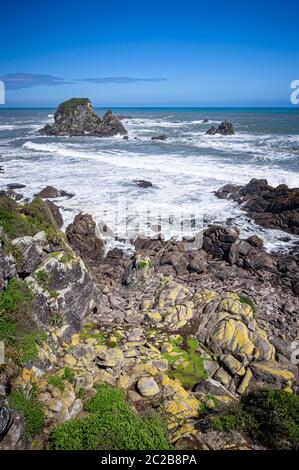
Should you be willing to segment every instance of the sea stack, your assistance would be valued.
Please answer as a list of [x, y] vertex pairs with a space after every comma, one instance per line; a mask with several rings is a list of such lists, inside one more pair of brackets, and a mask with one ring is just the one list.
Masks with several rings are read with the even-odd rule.
[[102, 119], [97, 115], [91, 104], [91, 101], [87, 98], [72, 98], [60, 104], [54, 115], [54, 124], [48, 124], [38, 132], [44, 135], [61, 136], [65, 135], [80, 136], [88, 135], [91, 136], [108, 137], [120, 134], [125, 135], [127, 132], [123, 125], [117, 117], [110, 110], [105, 113]]
[[216, 129], [213, 125], [206, 133], [206, 134], [211, 135], [219, 134], [224, 135], [234, 135], [235, 133], [232, 122], [224, 121]]

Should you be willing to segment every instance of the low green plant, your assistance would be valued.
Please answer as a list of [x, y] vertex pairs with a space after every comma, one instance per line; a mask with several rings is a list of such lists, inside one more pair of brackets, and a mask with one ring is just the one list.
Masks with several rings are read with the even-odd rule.
[[111, 387], [109, 384], [102, 384], [96, 387], [97, 392], [96, 392], [95, 396], [88, 400], [84, 405], [84, 409], [91, 413], [101, 413], [105, 411], [113, 411], [123, 406], [125, 399], [125, 392], [121, 389]]
[[41, 199], [36, 198], [30, 203], [21, 204], [19, 205], [9, 197], [4, 196], [0, 198], [0, 224], [3, 228], [9, 240], [19, 237], [26, 236], [33, 236], [38, 232], [51, 230], [62, 236], [61, 232], [57, 229], [55, 222], [46, 202]]
[[38, 343], [44, 339], [44, 336], [38, 329], [34, 319], [34, 301], [36, 297], [35, 293], [30, 289], [26, 282], [20, 279], [11, 279], [8, 284], [6, 290], [0, 293], [0, 338], [18, 351], [18, 357], [21, 365], [37, 357], [38, 353]]
[[27, 438], [32, 437], [36, 435], [43, 429], [45, 418], [44, 412], [41, 403], [35, 398], [34, 394], [30, 397], [26, 396], [23, 390], [19, 389], [21, 390], [16, 390], [11, 393], [8, 398], [10, 408], [14, 409], [24, 414], [25, 422], [25, 426], [24, 437]]
[[98, 331], [96, 323], [87, 323], [89, 324], [85, 324], [80, 334], [80, 339], [83, 340], [87, 339], [92, 338], [96, 339], [99, 344], [104, 344], [106, 343], [106, 339], [104, 334], [100, 331]]
[[170, 448], [166, 435], [167, 430], [164, 422], [156, 413], [146, 414], [142, 416], [136, 415], [125, 402], [123, 391], [112, 387], [106, 384], [102, 384], [97, 389], [96, 395], [85, 404], [85, 409], [90, 413], [88, 417], [77, 419], [73, 419], [54, 428], [50, 436], [49, 443], [50, 449], [61, 450], [165, 450]]
[[22, 336], [19, 341], [19, 347], [21, 355], [21, 360], [24, 364], [38, 357], [38, 344], [42, 339], [42, 335], [38, 333], [34, 332], [31, 333], [27, 333]]
[[67, 249], [66, 249], [60, 260], [62, 263], [67, 264], [71, 262], [74, 258], [74, 254], [71, 250]]
[[152, 262], [150, 258], [147, 258], [143, 259], [139, 259], [136, 264], [137, 265], [137, 269], [142, 270], [140, 269], [149, 268], [152, 266]]
[[40, 269], [40, 270], [36, 272], [35, 277], [38, 283], [42, 288], [48, 292], [51, 297], [56, 298], [59, 296], [59, 293], [57, 292], [51, 287], [52, 277], [48, 272], [43, 269]]
[[[180, 380], [184, 387], [192, 389], [201, 379], [206, 377], [206, 374], [203, 363], [203, 359], [198, 352], [199, 342], [195, 339], [189, 337], [186, 341], [181, 337], [170, 341], [173, 347], [171, 353], [163, 353], [164, 358], [167, 359], [169, 366], [168, 373], [171, 378]], [[184, 363], [180, 365], [175, 364], [179, 359], [183, 359]]]
[[215, 415], [211, 417], [211, 421], [213, 428], [219, 431], [228, 431], [237, 430], [246, 433], [254, 440], [270, 448], [277, 449], [299, 449], [299, 397], [281, 390], [271, 390], [263, 389], [250, 392], [242, 396], [241, 401], [238, 405], [232, 405], [218, 411]]
[[53, 386], [60, 390], [62, 393], [65, 389], [65, 385], [64, 385], [62, 377], [55, 375], [48, 377], [48, 383]]
[[73, 370], [69, 367], [65, 367], [63, 375], [63, 379], [67, 380], [70, 384], [74, 384], [75, 380], [75, 376]]

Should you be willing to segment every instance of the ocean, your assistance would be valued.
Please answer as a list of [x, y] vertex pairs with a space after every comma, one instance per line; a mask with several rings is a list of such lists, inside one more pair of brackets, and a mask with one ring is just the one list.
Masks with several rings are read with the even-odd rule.
[[[254, 224], [234, 202], [216, 199], [214, 192], [226, 183], [245, 184], [253, 178], [266, 178], [272, 186], [284, 183], [291, 187], [299, 187], [299, 109], [241, 108], [117, 108], [112, 110], [117, 114], [131, 117], [122, 121], [128, 132], [129, 140], [123, 140], [122, 136], [107, 138], [85, 137], [46, 137], [38, 134], [37, 130], [53, 119], [54, 109], [0, 109], [0, 165], [5, 170], [0, 176], [0, 188], [5, 189], [7, 184], [23, 184], [27, 187], [18, 191], [30, 197], [49, 184], [74, 194], [73, 198], [60, 198], [56, 201], [61, 208], [65, 228], [79, 211], [90, 213], [101, 229], [105, 223], [109, 229], [103, 232], [109, 246], [130, 247], [130, 241], [136, 232], [154, 236], [160, 229], [166, 238], [189, 236], [212, 223], [222, 223], [229, 219], [241, 230], [241, 236], [246, 237], [254, 233], [262, 237], [268, 250], [287, 250], [299, 238], [274, 230], [266, 230]], [[204, 134], [210, 126], [216, 126], [225, 119], [233, 123], [236, 132], [234, 136], [209, 135]], [[154, 185], [149, 188], [140, 188], [134, 180], [148, 180]], [[151, 137], [162, 133], [168, 135], [165, 141], [151, 140]], [[100, 115], [104, 113], [104, 109], [95, 109]], [[201, 122], [207, 118], [209, 123]]]

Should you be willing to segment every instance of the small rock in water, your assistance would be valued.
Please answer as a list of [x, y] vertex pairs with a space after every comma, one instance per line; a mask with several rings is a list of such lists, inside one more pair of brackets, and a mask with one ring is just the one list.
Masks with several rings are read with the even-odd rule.
[[68, 197], [72, 197], [75, 195], [62, 190], [58, 190], [52, 186], [47, 186], [34, 196], [36, 196], [42, 198], [51, 198]]
[[231, 135], [235, 134], [235, 132], [232, 123], [231, 123], [227, 121], [223, 121], [216, 129], [213, 125], [206, 133], [206, 134], [211, 135], [219, 134], [224, 135]]
[[159, 140], [163, 141], [167, 139], [167, 136], [164, 134], [159, 134], [161, 135], [153, 136], [152, 135], [151, 140]]
[[150, 181], [144, 180], [134, 180], [134, 181], [137, 185], [138, 187], [145, 188], [145, 189], [151, 187], [153, 187], [153, 185]]

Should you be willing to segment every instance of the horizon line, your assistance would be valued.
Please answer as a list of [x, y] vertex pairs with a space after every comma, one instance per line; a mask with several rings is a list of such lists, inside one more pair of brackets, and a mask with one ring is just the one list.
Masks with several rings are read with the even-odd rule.
[[[115, 108], [122, 109], [166, 109], [199, 109], [220, 109], [218, 108], [227, 109], [245, 109], [243, 108], [252, 109], [290, 109], [299, 110], [299, 106], [290, 105], [288, 106], [274, 105], [266, 106], [260, 105], [226, 106], [205, 106], [197, 105], [193, 106], [175, 105], [151, 106], [147, 105], [141, 106], [140, 105], [136, 106], [128, 105], [129, 106], [119, 105], [103, 105], [99, 106], [94, 104], [92, 108], [99, 109]], [[22, 105], [8, 106], [4, 105], [0, 106], [0, 112], [2, 108], [3, 109], [57, 109], [59, 105]]]

